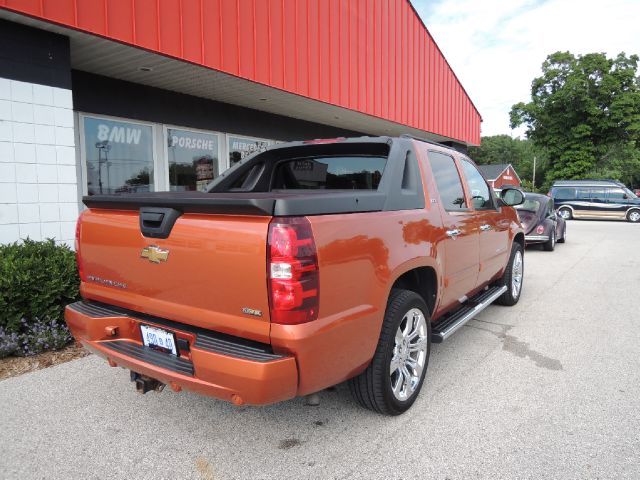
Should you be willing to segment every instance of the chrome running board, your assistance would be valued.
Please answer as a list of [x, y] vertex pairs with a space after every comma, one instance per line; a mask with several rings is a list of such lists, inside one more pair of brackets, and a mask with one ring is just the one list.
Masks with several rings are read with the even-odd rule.
[[488, 288], [469, 300], [458, 310], [435, 325], [432, 329], [431, 341], [434, 343], [441, 343], [448, 338], [472, 318], [490, 305], [507, 290], [507, 286]]

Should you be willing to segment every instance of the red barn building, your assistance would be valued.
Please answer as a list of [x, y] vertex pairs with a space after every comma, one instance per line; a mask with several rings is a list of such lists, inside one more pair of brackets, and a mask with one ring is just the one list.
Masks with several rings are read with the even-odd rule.
[[96, 193], [199, 189], [242, 157], [277, 141], [340, 136], [413, 134], [461, 148], [480, 143], [480, 115], [409, 0], [0, 0], [0, 244], [27, 237], [72, 242], [81, 196]]
[[492, 188], [498, 189], [507, 186], [521, 186], [521, 181], [515, 170], [511, 164], [489, 164], [485, 165], [477, 165], [481, 172]]

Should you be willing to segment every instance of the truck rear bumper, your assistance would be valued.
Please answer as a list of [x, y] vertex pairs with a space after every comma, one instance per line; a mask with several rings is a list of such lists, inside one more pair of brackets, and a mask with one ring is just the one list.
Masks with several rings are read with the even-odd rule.
[[[158, 380], [176, 390], [182, 388], [238, 404], [269, 404], [295, 397], [298, 385], [298, 374], [295, 357], [273, 353], [269, 345], [211, 331], [103, 304], [82, 301], [66, 306], [65, 319], [76, 340], [91, 351], [107, 359], [110, 365], [123, 367]], [[178, 344], [178, 355], [157, 351], [143, 345], [140, 329], [141, 324], [157, 327], [174, 333]]]

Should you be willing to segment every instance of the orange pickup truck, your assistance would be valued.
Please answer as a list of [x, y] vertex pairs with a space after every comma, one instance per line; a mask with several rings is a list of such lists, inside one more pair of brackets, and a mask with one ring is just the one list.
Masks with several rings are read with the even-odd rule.
[[77, 222], [76, 247], [83, 300], [66, 307], [66, 320], [77, 341], [115, 366], [127, 368], [139, 391], [160, 390], [166, 385], [176, 391], [186, 389], [240, 404], [268, 404], [310, 394], [348, 380], [357, 402], [383, 414], [398, 415], [412, 406], [423, 384], [432, 342], [440, 343], [493, 301], [513, 306], [522, 292], [524, 233], [513, 207], [524, 199], [519, 189], [505, 189], [498, 200], [472, 161], [463, 154], [438, 144], [404, 136], [318, 140], [277, 144], [238, 163], [210, 184], [207, 192], [168, 192], [90, 196], [83, 199], [87, 207]]

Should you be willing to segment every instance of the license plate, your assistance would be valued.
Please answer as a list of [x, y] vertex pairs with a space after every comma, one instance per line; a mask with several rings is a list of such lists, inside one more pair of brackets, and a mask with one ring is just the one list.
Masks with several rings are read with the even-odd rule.
[[145, 325], [140, 325], [143, 343], [143, 344], [148, 347], [177, 355], [177, 351], [175, 337], [174, 333], [158, 328]]

